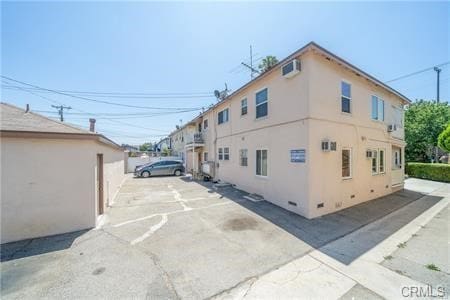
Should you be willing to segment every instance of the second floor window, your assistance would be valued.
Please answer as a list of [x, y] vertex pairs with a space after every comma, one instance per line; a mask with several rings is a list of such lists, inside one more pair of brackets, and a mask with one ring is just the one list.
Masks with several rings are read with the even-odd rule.
[[224, 110], [219, 112], [218, 115], [218, 124], [222, 124], [228, 122], [229, 119], [228, 108]]
[[248, 110], [247, 101], [246, 97], [245, 99], [241, 100], [241, 114], [242, 116], [247, 114]]
[[208, 127], [208, 121], [206, 118], [203, 122], [203, 128], [206, 130]]
[[347, 113], [351, 113], [351, 86], [349, 83], [341, 81], [341, 111]]
[[204, 152], [204, 160], [205, 162], [208, 161], [208, 152]]
[[257, 119], [268, 115], [268, 89], [266, 88], [256, 93], [256, 117]]
[[381, 99], [376, 96], [372, 96], [371, 103], [372, 112], [371, 114], [371, 118], [374, 120], [384, 121], [384, 100]]
[[218, 148], [218, 158], [219, 160], [223, 160], [223, 148]]

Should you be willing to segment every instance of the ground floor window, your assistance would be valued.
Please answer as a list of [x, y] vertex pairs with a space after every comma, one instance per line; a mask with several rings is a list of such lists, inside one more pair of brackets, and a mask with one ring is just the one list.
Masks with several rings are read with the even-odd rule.
[[223, 160], [223, 148], [218, 148], [218, 158], [219, 160]]
[[248, 164], [248, 156], [247, 151], [248, 153], [247, 149], [241, 149], [240, 152], [240, 166], [247, 166]]
[[229, 148], [227, 147], [225, 147], [224, 150], [224, 160], [229, 160], [230, 158]]
[[267, 176], [268, 172], [267, 167], [268, 151], [266, 150], [256, 150], [256, 175], [263, 176]]
[[371, 167], [373, 176], [374, 175], [378, 173], [378, 152], [377, 150], [373, 150], [372, 152]]
[[343, 148], [342, 151], [342, 177], [343, 179], [347, 179], [351, 178], [352, 174], [351, 173], [351, 159], [352, 161], [351, 153], [351, 149], [349, 148]]
[[385, 173], [385, 150], [383, 149], [379, 149], [379, 172], [381, 173]]

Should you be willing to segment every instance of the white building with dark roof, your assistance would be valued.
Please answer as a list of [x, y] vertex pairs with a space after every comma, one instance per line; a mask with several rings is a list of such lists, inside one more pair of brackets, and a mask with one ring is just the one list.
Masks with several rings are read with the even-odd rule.
[[0, 129], [1, 151], [1, 243], [69, 232], [95, 227], [101, 219], [106, 207], [112, 203], [124, 178], [124, 153], [121, 147], [101, 134], [81, 129], [4, 103], [0, 103], [1, 115]]

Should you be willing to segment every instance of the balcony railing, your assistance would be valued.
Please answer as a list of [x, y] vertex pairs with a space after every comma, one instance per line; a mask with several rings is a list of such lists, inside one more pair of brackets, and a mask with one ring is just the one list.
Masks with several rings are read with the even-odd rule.
[[203, 134], [201, 133], [194, 133], [193, 135], [186, 137], [186, 144], [191, 144], [193, 143], [198, 144], [203, 144], [204, 142]]

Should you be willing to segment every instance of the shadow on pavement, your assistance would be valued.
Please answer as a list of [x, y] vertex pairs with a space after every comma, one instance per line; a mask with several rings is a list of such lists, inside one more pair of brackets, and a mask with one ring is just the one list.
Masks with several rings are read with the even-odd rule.
[[0, 261], [4, 262], [16, 259], [38, 255], [66, 249], [70, 248], [75, 239], [79, 237], [89, 230], [82, 230], [80, 231], [68, 233], [45, 237], [40, 238], [36, 238], [14, 242], [4, 244], [0, 245], [1, 252]]
[[[249, 194], [231, 187], [224, 187], [214, 191], [255, 213], [320, 251], [347, 265], [360, 256], [368, 251], [438, 202], [443, 197], [429, 196], [409, 190], [404, 190], [347, 208], [337, 212], [313, 219], [308, 219], [277, 206], [267, 201], [253, 202], [242, 197]], [[356, 234], [349, 239], [342, 238], [353, 232], [386, 216], [387, 218], [360, 234]], [[185, 181], [199, 184], [212, 190], [213, 183], [209, 182], [193, 181], [188, 178], [180, 178]], [[401, 215], [391, 214], [404, 207]]]

